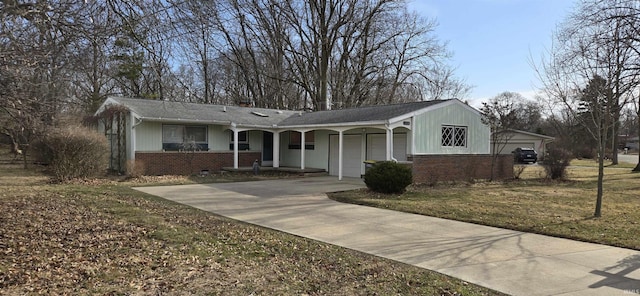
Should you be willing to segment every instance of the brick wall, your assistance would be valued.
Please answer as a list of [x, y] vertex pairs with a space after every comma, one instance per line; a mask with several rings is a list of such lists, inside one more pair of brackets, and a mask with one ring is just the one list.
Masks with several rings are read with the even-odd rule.
[[[145, 175], [186, 175], [197, 174], [204, 170], [209, 170], [211, 173], [220, 171], [224, 167], [233, 167], [233, 152], [175, 152], [136, 152], [136, 164], [141, 166]], [[239, 167], [251, 167], [255, 159], [261, 160], [261, 152], [255, 152], [239, 151]]]
[[[492, 155], [414, 155], [412, 167], [414, 184], [431, 184], [444, 181], [468, 181], [476, 179], [490, 179], [491, 175], [491, 167]], [[501, 180], [513, 178], [513, 155], [499, 155], [496, 161], [494, 172], [494, 180]]]

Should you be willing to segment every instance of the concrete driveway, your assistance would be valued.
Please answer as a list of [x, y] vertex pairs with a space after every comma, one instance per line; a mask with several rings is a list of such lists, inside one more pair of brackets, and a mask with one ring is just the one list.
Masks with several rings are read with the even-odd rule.
[[618, 158], [619, 162], [624, 162], [628, 163], [637, 164], [638, 162], [639, 157], [636, 153], [635, 155], [629, 154], [624, 154], [620, 153], [619, 155], [618, 153]]
[[328, 199], [324, 192], [348, 190], [365, 186], [360, 179], [346, 179], [340, 182], [334, 177], [313, 177], [309, 178], [218, 184], [207, 184], [135, 188], [141, 191], [231, 218], [387, 258], [432, 270], [513, 295], [609, 295], [640, 294], [640, 252], [631, 250], [538, 235], [368, 207], [340, 203]]

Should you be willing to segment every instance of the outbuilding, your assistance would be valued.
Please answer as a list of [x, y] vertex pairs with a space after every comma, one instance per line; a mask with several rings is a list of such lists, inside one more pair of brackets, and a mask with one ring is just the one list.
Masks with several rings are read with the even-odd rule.
[[503, 155], [512, 154], [516, 148], [533, 148], [538, 154], [538, 159], [543, 159], [547, 151], [547, 145], [556, 139], [553, 137], [544, 135], [520, 130], [510, 129], [501, 132], [500, 136], [496, 137], [492, 137], [491, 148], [492, 153], [503, 154]]

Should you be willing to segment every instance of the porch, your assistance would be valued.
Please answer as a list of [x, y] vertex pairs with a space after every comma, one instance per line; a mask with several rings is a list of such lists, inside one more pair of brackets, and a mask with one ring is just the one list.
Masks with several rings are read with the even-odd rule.
[[[328, 173], [325, 169], [315, 168], [310, 168], [288, 167], [276, 167], [267, 166], [263, 167], [260, 167], [260, 172], [279, 172], [288, 173], [306, 176], [315, 176], [328, 175]], [[223, 167], [220, 172], [251, 172], [253, 171], [252, 167], [248, 167], [244, 166], [245, 167], [240, 167], [236, 168], [232, 167]]]

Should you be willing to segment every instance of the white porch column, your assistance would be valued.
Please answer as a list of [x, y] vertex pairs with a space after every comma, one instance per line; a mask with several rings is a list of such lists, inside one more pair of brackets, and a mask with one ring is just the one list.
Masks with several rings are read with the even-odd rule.
[[343, 131], [339, 131], [339, 147], [338, 168], [338, 180], [342, 180], [343, 178]]
[[279, 149], [280, 145], [280, 132], [274, 130], [273, 135], [273, 167], [278, 169], [279, 165], [279, 157], [280, 153]]
[[233, 128], [233, 133], [234, 137], [233, 138], [234, 140], [233, 147], [234, 169], [238, 169], [239, 156], [238, 152], [239, 148], [238, 141], [238, 130], [235, 128]]
[[300, 167], [303, 171], [305, 168], [305, 145], [306, 147], [305, 138], [305, 131], [301, 131], [301, 141], [300, 154], [301, 160], [300, 159], [301, 164]]
[[386, 132], [386, 160], [389, 161], [393, 159], [393, 131], [391, 128], [387, 127]]

